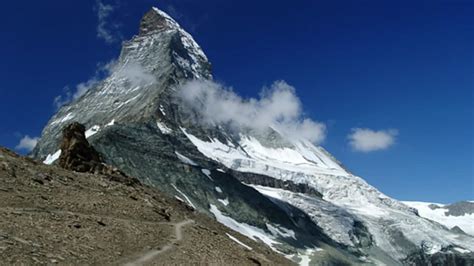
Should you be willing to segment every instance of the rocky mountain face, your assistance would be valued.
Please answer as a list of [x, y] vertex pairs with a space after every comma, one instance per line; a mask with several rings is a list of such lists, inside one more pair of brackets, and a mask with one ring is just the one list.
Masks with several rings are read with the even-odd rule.
[[110, 76], [77, 100], [61, 108], [49, 121], [32, 155], [48, 164], [55, 163], [64, 151], [60, 145], [61, 130], [73, 121], [86, 125], [85, 136], [107, 164], [113, 165], [125, 173], [182, 200], [193, 208], [214, 218], [226, 226], [270, 247], [274, 250], [301, 264], [434, 264], [442, 264], [451, 265], [455, 262], [473, 263], [474, 237], [454, 232], [439, 224], [423, 218], [412, 208], [387, 196], [348, 171], [324, 149], [306, 140], [287, 136], [270, 127], [259, 132], [217, 123], [199, 123], [201, 115], [184, 104], [177, 95], [182, 87], [190, 81], [212, 79], [210, 63], [198, 44], [176, 21], [160, 10], [153, 8], [143, 17], [138, 35], [123, 44], [121, 54]]

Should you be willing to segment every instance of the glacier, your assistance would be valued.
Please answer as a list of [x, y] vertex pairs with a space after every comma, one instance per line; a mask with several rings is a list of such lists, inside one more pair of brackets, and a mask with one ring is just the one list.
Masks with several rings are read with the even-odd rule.
[[[416, 246], [423, 245], [428, 248], [427, 252], [433, 254], [448, 246], [453, 245], [467, 250], [474, 251], [474, 239], [458, 235], [448, 231], [441, 226], [428, 220], [421, 219], [413, 209], [404, 204], [385, 195], [360, 178], [347, 171], [326, 151], [321, 147], [317, 147], [307, 141], [291, 141], [296, 144], [282, 148], [273, 148], [265, 147], [259, 140], [252, 136], [240, 135], [238, 144], [224, 143], [215, 138], [208, 141], [202, 140], [182, 129], [183, 132], [202, 154], [211, 159], [220, 162], [226, 167], [237, 171], [253, 173], [270, 176], [277, 179], [289, 180], [298, 184], [302, 183], [314, 188], [323, 194], [322, 199], [279, 189], [257, 186], [253, 187], [263, 194], [289, 203], [301, 209], [310, 215], [317, 224], [324, 229], [326, 233], [341, 244], [353, 246], [358, 245], [358, 240], [351, 233], [355, 221], [362, 221], [367, 227], [378, 247], [391, 256], [397, 259], [402, 259], [409, 255], [400, 244], [393, 240], [392, 232], [401, 232], [404, 240]], [[472, 224], [474, 220], [468, 218]]]

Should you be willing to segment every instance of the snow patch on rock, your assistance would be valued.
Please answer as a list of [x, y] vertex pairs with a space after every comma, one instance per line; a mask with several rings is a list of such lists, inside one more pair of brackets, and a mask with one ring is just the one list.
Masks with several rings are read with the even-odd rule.
[[70, 120], [76, 116], [71, 113], [68, 113], [67, 115], [60, 119], [54, 120], [56, 121], [51, 122], [51, 125], [63, 123], [69, 120]]
[[211, 176], [211, 174], [210, 170], [206, 169], [201, 169], [202, 173], [208, 177], [211, 181], [214, 181]]
[[165, 124], [161, 122], [157, 121], [157, 125], [162, 134], [171, 134], [173, 132], [172, 129], [171, 129]]
[[226, 206], [230, 203], [229, 202], [228, 198], [224, 199], [219, 199], [217, 200], [225, 206]]
[[186, 195], [173, 184], [172, 183], [172, 187], [179, 193], [184, 197], [189, 206], [195, 209], [196, 209], [195, 205], [192, 202]]
[[229, 238], [237, 243], [242, 246], [249, 250], [251, 250], [253, 249], [249, 246], [238, 240], [238, 239], [231, 235], [227, 233], [226, 234]]
[[176, 151], [175, 152], [175, 153], [180, 161], [186, 164], [194, 166], [199, 166], [194, 161], [187, 157], [183, 155]]
[[95, 125], [93, 126], [87, 130], [86, 129], [85, 136], [87, 138], [88, 138], [96, 134], [100, 131], [100, 127], [99, 125]]
[[238, 222], [230, 217], [224, 215], [215, 205], [211, 204], [210, 207], [210, 211], [215, 217], [217, 221], [223, 224], [231, 229], [240, 233], [246, 236], [255, 241], [259, 240], [263, 242], [273, 249], [278, 252], [280, 252], [275, 249], [274, 245], [280, 243], [274, 239], [273, 235], [267, 233], [261, 229], [257, 227], [243, 223]]
[[43, 162], [44, 164], [51, 165], [53, 163], [60, 157], [61, 153], [61, 149], [57, 150], [54, 154], [48, 154], [46, 158]]

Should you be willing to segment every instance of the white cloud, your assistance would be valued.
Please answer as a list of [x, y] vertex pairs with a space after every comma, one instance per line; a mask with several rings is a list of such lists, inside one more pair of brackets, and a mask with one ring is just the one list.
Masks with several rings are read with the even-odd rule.
[[180, 89], [180, 96], [194, 111], [198, 112], [202, 121], [206, 123], [228, 123], [234, 126], [241, 127], [245, 127], [257, 130], [262, 130], [272, 127], [285, 134], [292, 137], [307, 139], [315, 143], [319, 143], [324, 140], [326, 131], [325, 125], [307, 118], [303, 118], [301, 103], [295, 93], [295, 89], [283, 81], [277, 81], [268, 89], [264, 89], [260, 95], [259, 99], [252, 98], [248, 99], [244, 99], [235, 93], [230, 89], [211, 81], [199, 81], [195, 80], [187, 83]]
[[98, 77], [94, 77], [85, 82], [79, 83], [76, 87], [76, 92], [72, 95], [72, 99], [74, 100], [79, 98], [83, 95], [89, 90], [95, 86], [100, 81], [96, 78]]
[[116, 5], [106, 4], [101, 1], [103, 0], [96, 0], [96, 7], [95, 9], [97, 13], [98, 22], [97, 29], [97, 37], [103, 40], [107, 43], [110, 44], [120, 40], [120, 34], [118, 31], [119, 26], [115, 23], [110, 23], [109, 19], [111, 15], [117, 7]]
[[110, 75], [116, 67], [117, 61], [114, 59], [106, 63], [98, 63], [97, 68], [93, 76], [89, 80], [80, 83], [75, 86], [73, 92], [69, 86], [63, 87], [64, 94], [56, 96], [53, 102], [57, 110], [62, 106], [80, 98], [82, 96], [88, 91], [97, 85], [102, 79], [102, 78]]
[[70, 102], [72, 98], [72, 94], [69, 87], [67, 86], [63, 88], [64, 95], [59, 95], [54, 98], [53, 103], [56, 109], [58, 109], [62, 106]]
[[74, 92], [71, 92], [71, 87], [67, 86], [63, 89], [64, 93], [63, 95], [59, 95], [55, 97], [53, 102], [56, 109], [58, 109], [62, 106], [71, 102], [79, 98], [96, 85], [97, 85], [100, 80], [99, 80], [97, 76], [95, 76], [90, 79], [84, 82], [82, 82], [75, 86], [75, 88]]
[[117, 65], [117, 61], [113, 58], [112, 60], [106, 63], [99, 63], [97, 64], [97, 68], [94, 75], [88, 80], [84, 82], [82, 82], [76, 85], [76, 89], [74, 93], [70, 93], [69, 101], [72, 101], [78, 99], [88, 91], [97, 85], [101, 81], [103, 77], [109, 76], [113, 71]]
[[66, 104], [79, 98], [92, 88], [98, 84], [100, 80], [96, 74], [95, 76], [88, 80], [80, 83], [75, 86], [75, 91], [71, 92], [70, 86], [66, 86], [63, 90], [65, 95], [59, 95], [55, 97], [53, 102], [56, 109], [58, 109], [62, 106]]
[[364, 128], [353, 128], [351, 133], [348, 136], [350, 146], [356, 151], [368, 152], [387, 149], [395, 143], [395, 138], [398, 134], [398, 131], [394, 129], [383, 130], [375, 131], [370, 129]]
[[34, 137], [32, 138], [27, 135], [25, 135], [20, 141], [18, 145], [15, 148], [15, 149], [20, 150], [24, 150], [28, 152], [32, 150], [36, 145], [38, 141], [39, 138], [38, 137]]
[[123, 66], [119, 68], [115, 66], [111, 68], [110, 72], [115, 72], [119, 78], [125, 78], [129, 82], [131, 86], [142, 86], [154, 83], [156, 80], [155, 76], [154, 76], [141, 65], [142, 64], [130, 62]]
[[118, 79], [126, 79], [130, 86], [134, 87], [137, 86], [143, 86], [151, 84], [155, 82], [156, 78], [141, 65], [138, 63], [130, 62], [125, 65], [118, 65], [115, 59], [105, 63], [101, 63], [97, 64], [97, 68], [93, 76], [87, 81], [79, 83], [74, 87], [74, 91], [67, 85], [63, 90], [63, 94], [59, 95], [54, 98], [54, 106], [58, 109], [65, 104], [78, 99], [90, 90], [99, 84], [103, 78], [115, 74]]
[[71, 90], [69, 86], [67, 86], [63, 89], [64, 93], [63, 95], [59, 95], [55, 97], [53, 102], [56, 109], [58, 109], [62, 106], [66, 104], [79, 98], [96, 85], [98, 84], [99, 80], [96, 76], [95, 76], [90, 79], [84, 82], [82, 82], [75, 86], [75, 91], [71, 93]]

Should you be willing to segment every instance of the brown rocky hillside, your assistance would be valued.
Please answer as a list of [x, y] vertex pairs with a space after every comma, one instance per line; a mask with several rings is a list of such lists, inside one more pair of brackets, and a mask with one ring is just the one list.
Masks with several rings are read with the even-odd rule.
[[[180, 201], [166, 197], [156, 189], [145, 186], [128, 177], [117, 178], [117, 172], [85, 173], [78, 173], [55, 166], [48, 166], [25, 157], [21, 157], [6, 149], [0, 147], [0, 263], [7, 265], [18, 264], [133, 265], [208, 264], [220, 265], [289, 264], [292, 263], [262, 244], [253, 241], [196, 212]], [[232, 240], [229, 234], [249, 247], [246, 247]]]

